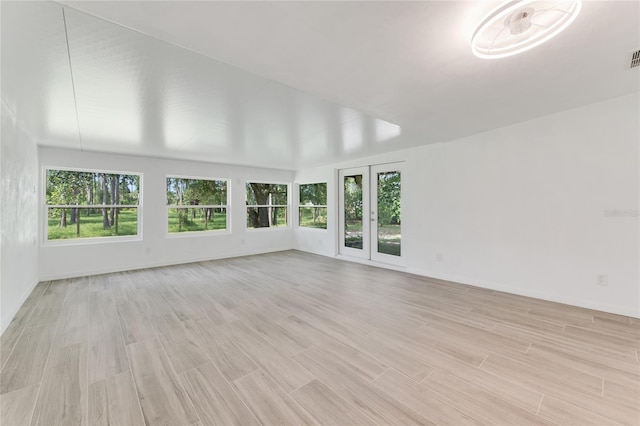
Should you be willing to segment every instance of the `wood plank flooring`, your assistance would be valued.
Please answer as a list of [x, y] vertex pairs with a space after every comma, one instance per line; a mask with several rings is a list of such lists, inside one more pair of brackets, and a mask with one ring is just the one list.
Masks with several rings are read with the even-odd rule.
[[1, 425], [298, 425], [485, 424], [640, 425], [640, 320], [461, 285], [293, 251], [40, 283], [1, 337], [0, 401]]

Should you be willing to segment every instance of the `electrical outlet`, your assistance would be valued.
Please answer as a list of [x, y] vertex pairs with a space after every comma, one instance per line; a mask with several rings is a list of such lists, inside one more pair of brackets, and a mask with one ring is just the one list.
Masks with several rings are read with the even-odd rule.
[[442, 262], [443, 260], [443, 253], [440, 253], [440, 252], [436, 254], [436, 259], [438, 262]]
[[599, 274], [601, 275], [597, 275], [597, 284], [600, 286], [604, 286], [604, 287], [608, 286], [608, 277], [607, 275]]

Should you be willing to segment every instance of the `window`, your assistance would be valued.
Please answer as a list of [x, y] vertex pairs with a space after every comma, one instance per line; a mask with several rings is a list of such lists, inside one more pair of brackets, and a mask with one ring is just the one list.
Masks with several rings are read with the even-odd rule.
[[287, 212], [288, 204], [288, 186], [285, 184], [259, 183], [247, 182], [246, 187], [247, 221], [247, 228], [286, 227], [288, 222]]
[[138, 234], [139, 214], [140, 182], [141, 178], [140, 174], [50, 169], [46, 169], [46, 200], [47, 240], [125, 236], [134, 236]]
[[227, 198], [228, 180], [210, 180], [173, 177], [167, 177], [166, 185], [167, 191], [168, 221], [168, 232], [171, 233], [215, 231], [226, 230], [228, 221], [228, 203]]
[[303, 227], [325, 229], [327, 228], [327, 183], [312, 183], [308, 184], [300, 184], [299, 189], [299, 226]]

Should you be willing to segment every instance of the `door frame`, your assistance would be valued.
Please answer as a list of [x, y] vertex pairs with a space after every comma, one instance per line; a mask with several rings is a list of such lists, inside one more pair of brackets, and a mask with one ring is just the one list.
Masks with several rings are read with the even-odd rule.
[[[370, 175], [369, 166], [365, 166], [339, 170], [338, 177], [339, 189], [338, 212], [339, 218], [338, 222], [339, 226], [339, 242], [338, 253], [344, 255], [365, 259], [370, 259], [370, 206], [369, 208], [370, 191], [369, 185]], [[344, 245], [345, 241], [344, 194], [344, 177], [355, 175], [362, 175], [362, 196], [363, 200], [362, 213], [362, 223], [363, 245], [362, 249], [351, 248]]]
[[[399, 171], [401, 175], [401, 207], [403, 212], [405, 204], [404, 166], [405, 162], [401, 161], [357, 167], [338, 169], [337, 173], [338, 191], [338, 206], [336, 210], [338, 215], [338, 254], [354, 258], [397, 266], [404, 267], [404, 250], [402, 250], [402, 236], [404, 229], [404, 217], [401, 218], [401, 256], [396, 256], [377, 252], [378, 243], [377, 220], [377, 173], [387, 171]], [[362, 175], [363, 211], [362, 215], [363, 227], [363, 246], [361, 250], [345, 246], [344, 189], [344, 176]]]
[[[404, 163], [385, 163], [387, 164], [370, 165], [370, 210], [371, 214], [370, 227], [370, 257], [372, 261], [400, 266], [404, 266], [404, 262], [402, 246], [404, 225], [402, 210], [403, 211], [405, 197], [403, 180], [404, 176]], [[392, 172], [394, 171], [400, 172], [400, 187], [401, 209], [400, 232], [401, 236], [400, 245], [401, 251], [399, 256], [391, 255], [378, 252], [378, 220], [377, 207], [378, 203], [377, 188], [377, 174], [380, 172]]]

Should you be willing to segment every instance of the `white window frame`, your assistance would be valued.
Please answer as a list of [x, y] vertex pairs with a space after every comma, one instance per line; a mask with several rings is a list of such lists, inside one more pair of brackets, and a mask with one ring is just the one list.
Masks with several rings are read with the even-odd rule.
[[[244, 221], [245, 230], [251, 232], [276, 231], [290, 229], [292, 228], [291, 211], [291, 202], [292, 198], [291, 189], [292, 186], [290, 182], [274, 181], [266, 179], [255, 179], [251, 180], [245, 180], [244, 189], [245, 198]], [[247, 196], [246, 194], [247, 184], [254, 183], [277, 185], [286, 185], [287, 189], [287, 205], [280, 204], [276, 205], [251, 205], [247, 204]], [[252, 228], [247, 225], [247, 208], [258, 208], [260, 207], [265, 207], [269, 208], [276, 207], [285, 207], [287, 210], [287, 222], [286, 226], [273, 226], [257, 228]]]
[[[222, 178], [195, 176], [191, 176], [176, 174], [167, 174], [164, 179], [165, 199], [166, 208], [165, 213], [166, 226], [165, 229], [165, 238], [183, 238], [207, 236], [222, 235], [226, 235], [231, 233], [231, 216], [230, 212], [231, 182], [231, 178]], [[179, 206], [166, 204], [167, 178], [215, 181], [222, 181], [226, 182], [227, 201], [225, 205], [199, 205]], [[224, 208], [226, 213], [226, 228], [217, 230], [192, 231], [178, 232], [169, 232], [169, 225], [168, 221], [169, 209], [194, 209], [196, 208]]]
[[[296, 184], [296, 203], [297, 207], [296, 212], [296, 227], [303, 230], [307, 231], [316, 232], [321, 232], [325, 233], [328, 232], [328, 223], [329, 219], [328, 210], [328, 205], [315, 205], [309, 206], [300, 204], [300, 186], [302, 185], [325, 184], [327, 187], [327, 192], [329, 187], [327, 181], [316, 181], [314, 182], [301, 182]], [[304, 226], [300, 226], [300, 208], [325, 208], [327, 213], [327, 228], [316, 228]], [[325, 201], [328, 202], [328, 193]]]
[[[40, 197], [41, 201], [41, 244], [44, 246], [60, 246], [90, 244], [101, 244], [117, 242], [143, 241], [143, 237], [142, 232], [143, 228], [142, 224], [143, 218], [143, 183], [144, 177], [142, 172], [123, 171], [113, 170], [45, 165], [41, 169], [42, 176], [41, 179], [42, 184]], [[133, 205], [98, 204], [90, 205], [47, 205], [46, 200], [47, 176], [47, 170], [53, 170], [77, 172], [129, 175], [135, 175], [139, 177], [138, 200], [138, 205]], [[136, 235], [124, 236], [110, 236], [86, 238], [73, 238], [48, 240], [48, 212], [50, 208], [81, 209], [93, 209], [112, 208], [137, 208], [137, 231]]]

